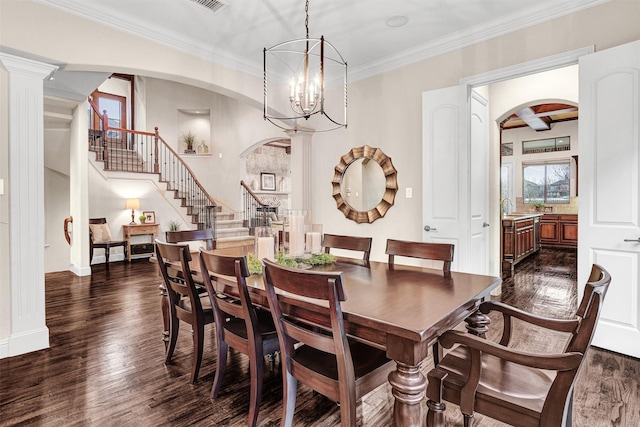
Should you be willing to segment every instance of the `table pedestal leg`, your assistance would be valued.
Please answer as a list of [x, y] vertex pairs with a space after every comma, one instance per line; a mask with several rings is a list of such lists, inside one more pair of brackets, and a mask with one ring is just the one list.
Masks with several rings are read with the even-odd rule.
[[424, 418], [422, 416], [422, 403], [425, 397], [427, 382], [425, 377], [420, 370], [420, 365], [414, 366], [407, 365], [397, 362], [397, 370], [389, 373], [389, 382], [392, 388], [392, 394], [395, 398], [394, 409], [394, 427], [422, 426]]
[[488, 330], [488, 326], [491, 322], [490, 318], [478, 310], [464, 320], [467, 323], [466, 328], [469, 333], [480, 337], [485, 338], [485, 335]]
[[161, 292], [161, 310], [163, 318], [163, 340], [166, 351], [169, 341], [170, 317], [169, 309], [169, 305], [168, 294], [165, 285], [161, 284], [159, 288]]

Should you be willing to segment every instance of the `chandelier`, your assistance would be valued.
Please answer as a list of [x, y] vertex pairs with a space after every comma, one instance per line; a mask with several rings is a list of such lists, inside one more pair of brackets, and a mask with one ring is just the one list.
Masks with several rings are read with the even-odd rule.
[[[332, 130], [347, 126], [347, 64], [337, 50], [322, 36], [318, 38], [309, 38], [309, 1], [306, 0], [305, 15], [306, 38], [286, 41], [269, 48], [264, 48], [263, 54], [264, 68], [264, 119], [283, 129], [315, 132]], [[327, 100], [327, 85], [336, 96]], [[305, 121], [314, 117], [309, 124]]]

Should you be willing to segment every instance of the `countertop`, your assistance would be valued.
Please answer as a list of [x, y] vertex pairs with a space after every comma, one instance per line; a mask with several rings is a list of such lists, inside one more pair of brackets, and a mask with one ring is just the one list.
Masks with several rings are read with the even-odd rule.
[[524, 213], [512, 212], [512, 213], [505, 215], [501, 216], [503, 220], [520, 220], [529, 219], [537, 217], [540, 217], [544, 215], [544, 213], [535, 212], [533, 213]]

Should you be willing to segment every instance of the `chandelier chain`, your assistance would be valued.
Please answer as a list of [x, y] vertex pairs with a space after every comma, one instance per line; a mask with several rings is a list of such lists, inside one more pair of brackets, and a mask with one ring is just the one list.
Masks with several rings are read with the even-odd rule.
[[305, 9], [306, 19], [305, 17], [306, 36], [307, 40], [309, 37], [309, 24], [308, 26], [309, 20], [309, 12], [308, 14], [309, 6], [309, 0], [306, 1]]

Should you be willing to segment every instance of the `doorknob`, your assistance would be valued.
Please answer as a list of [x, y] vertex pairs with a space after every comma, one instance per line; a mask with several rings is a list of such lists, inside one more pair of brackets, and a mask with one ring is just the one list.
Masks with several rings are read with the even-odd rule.
[[625, 242], [633, 242], [640, 243], [640, 238], [636, 239], [624, 239]]
[[488, 227], [491, 225], [489, 223], [485, 222], [483, 222], [483, 227]]
[[437, 229], [436, 228], [432, 228], [428, 225], [426, 225], [425, 227], [424, 225], [424, 230], [428, 232], [431, 231], [437, 231]]

